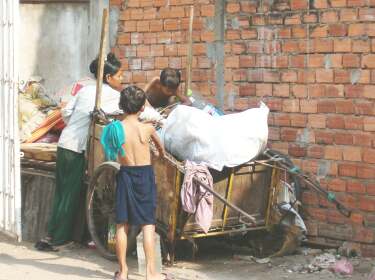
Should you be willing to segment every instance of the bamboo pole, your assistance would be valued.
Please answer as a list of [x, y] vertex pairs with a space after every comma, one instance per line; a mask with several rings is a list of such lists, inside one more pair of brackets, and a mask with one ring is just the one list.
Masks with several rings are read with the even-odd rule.
[[193, 30], [194, 10], [194, 6], [191, 6], [190, 9], [190, 15], [189, 28], [189, 32], [187, 56], [187, 61], [186, 78], [185, 91], [185, 95], [189, 94], [188, 93], [188, 91], [191, 87], [191, 79], [193, 51], [192, 48], [193, 40], [192, 36]]
[[96, 95], [95, 106], [95, 110], [99, 110], [101, 103], [101, 98], [103, 79], [104, 68], [105, 52], [105, 47], [107, 39], [108, 27], [108, 9], [103, 9], [102, 26], [100, 42], [99, 54], [98, 65], [98, 70], [96, 79]]
[[[99, 52], [97, 72], [96, 81], [96, 91], [94, 112], [100, 109], [101, 103], [101, 99], [103, 79], [104, 68], [105, 56], [105, 48], [107, 39], [108, 27], [108, 9], [103, 9], [102, 24], [100, 43]], [[88, 165], [88, 172], [90, 177], [94, 174], [95, 162], [95, 140], [96, 134], [95, 136], [96, 129], [95, 131], [95, 126], [96, 120], [94, 115], [91, 124], [91, 135], [89, 144]]]

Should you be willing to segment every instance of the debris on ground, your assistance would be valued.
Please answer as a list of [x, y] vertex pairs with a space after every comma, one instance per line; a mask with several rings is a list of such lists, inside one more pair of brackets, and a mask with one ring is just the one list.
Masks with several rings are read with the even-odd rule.
[[336, 263], [329, 267], [329, 270], [337, 274], [344, 275], [352, 275], [353, 271], [353, 266], [351, 262], [349, 260], [345, 259], [340, 259], [342, 260], [338, 260]]

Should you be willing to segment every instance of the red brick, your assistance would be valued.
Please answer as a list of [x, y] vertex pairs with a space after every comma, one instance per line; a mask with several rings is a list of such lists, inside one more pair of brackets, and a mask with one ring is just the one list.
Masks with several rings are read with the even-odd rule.
[[129, 45], [131, 41], [130, 42], [130, 38], [131, 38], [129, 33], [124, 33], [126, 34], [122, 34], [118, 36], [117, 40], [117, 44], [120, 45]]
[[345, 88], [345, 96], [351, 98], [353, 98], [362, 97], [364, 92], [364, 86], [362, 85], [346, 85]]
[[264, 70], [263, 73], [263, 78], [264, 82], [279, 82], [280, 80], [279, 71], [268, 70]]
[[323, 38], [327, 37], [328, 33], [328, 25], [319, 25], [312, 28], [311, 27], [310, 33], [310, 37], [313, 38]]
[[290, 67], [295, 68], [302, 68], [306, 66], [306, 62], [305, 55], [295, 55], [290, 57]]
[[304, 114], [291, 114], [290, 119], [292, 128], [293, 127], [306, 127], [307, 120], [307, 116]]
[[236, 98], [234, 102], [234, 107], [235, 111], [241, 111], [245, 110], [249, 108], [249, 99], [247, 98]]
[[265, 19], [264, 15], [256, 15], [252, 16], [252, 25], [265, 25], [266, 21], [265, 23]]
[[371, 196], [375, 195], [375, 183], [366, 183], [366, 193], [369, 195], [373, 195]]
[[298, 70], [297, 77], [298, 75], [298, 83], [314, 83], [315, 81], [315, 71], [313, 70], [303, 69], [305, 70]]
[[363, 227], [357, 227], [355, 230], [355, 232], [353, 240], [358, 242], [367, 243], [373, 243], [375, 240], [375, 234], [374, 229], [371, 229]]
[[297, 157], [305, 157], [306, 155], [306, 149], [307, 148], [303, 147], [293, 144], [291, 144], [288, 149], [288, 153], [290, 156]]
[[324, 154], [324, 147], [320, 146], [309, 146], [307, 150], [307, 155], [308, 157], [317, 158], [323, 158]]
[[320, 21], [323, 23], [336, 23], [338, 20], [338, 13], [335, 11], [326, 11], [321, 14]]
[[285, 25], [294, 25], [301, 24], [301, 19], [300, 14], [293, 14], [295, 15], [287, 16], [285, 18]]
[[296, 82], [297, 80], [297, 75], [296, 71], [290, 70], [288, 70], [281, 73], [281, 81], [284, 82]]
[[202, 5], [201, 8], [201, 16], [213, 17], [215, 14], [215, 6], [214, 4], [211, 4], [207, 5]]
[[336, 160], [341, 160], [343, 152], [342, 153], [342, 148], [337, 146], [326, 146], [325, 149], [325, 156], [324, 154], [325, 159]]
[[364, 120], [364, 131], [375, 131], [375, 117], [365, 117]]
[[237, 3], [228, 3], [226, 9], [227, 12], [230, 13], [236, 13], [240, 11], [240, 5]]
[[329, 53], [333, 52], [333, 40], [331, 39], [314, 39], [312, 42], [312, 47], [314, 52], [323, 53]]
[[316, 23], [318, 18], [316, 13], [312, 13], [310, 12], [303, 15], [303, 22], [306, 23]]
[[359, 53], [370, 52], [370, 44], [369, 40], [353, 40], [353, 44], [352, 51], [355, 53]]
[[375, 211], [375, 199], [370, 198], [366, 197], [359, 197], [359, 207], [361, 210], [368, 211], [372, 212]]
[[292, 28], [292, 37], [295, 38], [306, 38], [307, 32], [307, 28], [302, 26], [296, 26]]
[[296, 10], [307, 9], [308, 7], [308, 3], [307, 1], [295, 0], [291, 0], [290, 3], [290, 5], [292, 10]]
[[353, 193], [366, 193], [366, 186], [360, 182], [358, 181], [348, 181], [347, 184], [347, 191]]
[[291, 38], [291, 28], [289, 27], [285, 27], [278, 29], [276, 35], [277, 33], [277, 37], [281, 39], [290, 38]]
[[365, 6], [367, 1], [365, 0], [348, 0], [347, 6], [348, 4], [349, 8], [351, 6], [356, 7], [361, 6]]
[[[291, 91], [292, 89], [292, 92], [293, 96], [299, 98], [303, 98], [307, 97], [307, 86], [305, 85], [293, 85]], [[316, 103], [315, 105], [315, 111], [316, 109]], [[307, 107], [306, 110], [308, 110]], [[301, 109], [302, 111], [302, 108]]]
[[255, 84], [247, 84], [245, 85], [241, 85], [239, 89], [239, 94], [241, 97], [248, 96], [255, 96], [256, 94], [256, 89]]
[[282, 109], [282, 101], [280, 99], [272, 98], [274, 99], [269, 99], [266, 103], [270, 110], [273, 111], [281, 111]]
[[333, 179], [328, 182], [328, 189], [332, 191], [343, 192], [347, 191], [346, 190], [346, 182], [345, 180], [337, 179]]
[[332, 132], [326, 131], [316, 131], [315, 134], [315, 143], [320, 144], [332, 144], [333, 142], [334, 134]]
[[272, 84], [269, 84], [263, 83], [261, 84], [256, 84], [256, 95], [259, 96], [272, 96]]
[[311, 114], [309, 115], [308, 116], [308, 126], [312, 128], [325, 128], [326, 126], [326, 117], [325, 115], [321, 115]]
[[[326, 86], [325, 97], [344, 97], [344, 86], [342, 85], [328, 85]], [[335, 80], [336, 82], [336, 79]]]
[[345, 84], [350, 82], [350, 72], [347, 70], [335, 69], [334, 71], [334, 75], [335, 83], [345, 83]]
[[375, 167], [371, 167], [370, 165], [364, 165], [359, 167], [358, 168], [358, 176], [359, 178], [368, 179], [375, 179]]
[[329, 28], [328, 33], [330, 36], [341, 37], [346, 36], [347, 34], [348, 29], [346, 25], [343, 25], [342, 23], [340, 24], [333, 24], [329, 25]]
[[245, 68], [254, 67], [255, 65], [255, 57], [250, 55], [246, 56], [240, 56], [239, 61], [239, 67], [241, 68]]
[[259, 41], [251, 41], [249, 42], [248, 43], [248, 52], [251, 53], [263, 53], [263, 43]]
[[336, 129], [343, 129], [345, 128], [345, 124], [344, 119], [342, 116], [335, 115], [333, 116], [328, 116], [327, 119], [327, 128]]
[[373, 163], [371, 164], [375, 163], [375, 150], [373, 149], [364, 149], [363, 152], [363, 161], [369, 163]]
[[325, 209], [318, 208], [314, 208], [308, 207], [310, 208], [306, 209], [308, 214], [315, 220], [324, 221], [328, 220], [327, 219], [327, 210]]
[[273, 86], [273, 94], [274, 96], [285, 97], [289, 97], [289, 95], [290, 89], [288, 84], [278, 84]]
[[318, 101], [317, 107], [318, 111], [318, 113], [334, 113], [336, 112], [336, 108], [335, 101], [324, 100], [322, 101]]
[[250, 13], [256, 13], [256, 7], [257, 9], [256, 3], [254, 3], [246, 1], [242, 1], [240, 2], [241, 12]]
[[272, 65], [272, 57], [268, 55], [257, 55], [256, 58], [256, 65], [257, 67], [266, 68], [270, 68]]
[[324, 63], [324, 55], [320, 54], [313, 54], [308, 56], [307, 57], [307, 66], [309, 67], [318, 68], [323, 67]]
[[354, 112], [354, 108], [353, 101], [351, 100], [340, 100], [336, 101], [336, 111], [337, 113], [348, 114], [352, 114]]
[[263, 73], [261, 69], [255, 69], [253, 70], [249, 70], [248, 73], [248, 79], [250, 82], [259, 81], [263, 81]]
[[346, 161], [360, 161], [362, 160], [361, 155], [361, 148], [355, 147], [346, 147], [343, 151], [343, 159]]
[[229, 57], [225, 57], [224, 62], [225, 67], [228, 68], [239, 68], [239, 56], [231, 56]]
[[274, 68], [288, 68], [288, 56], [284, 55], [280, 55], [282, 56], [271, 56], [272, 66]]
[[308, 96], [311, 97], [319, 98], [320, 97], [324, 97], [326, 94], [326, 87], [325, 85], [313, 84], [312, 85], [308, 85]]
[[305, 191], [302, 194], [302, 201], [304, 205], [317, 205], [319, 200], [318, 199], [317, 194], [313, 192], [309, 192]]
[[334, 51], [335, 53], [340, 52], [351, 52], [351, 39], [347, 38], [342, 38], [344, 39], [334, 39]]
[[226, 33], [226, 37], [225, 35], [226, 40], [232, 41], [233, 40], [239, 40], [241, 36], [240, 31], [238, 30], [227, 30]]
[[366, 134], [362, 133], [360, 134], [355, 134], [354, 137], [354, 145], [359, 146], [364, 146], [371, 147], [372, 139], [371, 135]]
[[357, 19], [357, 13], [358, 15], [357, 9], [341, 9], [340, 12], [340, 21], [342, 22], [346, 22], [350, 21], [350, 22], [358, 20]]
[[274, 125], [279, 126], [285, 126], [289, 127], [290, 125], [290, 114], [279, 113], [275, 113], [274, 116]]
[[[343, 57], [343, 66], [347, 68], [352, 68], [361, 66], [360, 65], [360, 56], [356, 54], [344, 54]], [[375, 59], [374, 61], [374, 67], [375, 65]]]
[[352, 145], [353, 143], [353, 135], [348, 133], [335, 133], [334, 139], [335, 137], [335, 143], [339, 145]]
[[333, 82], [333, 78], [334, 78], [333, 74], [333, 70], [331, 69], [317, 69], [316, 72], [316, 82], [321, 83], [329, 83]]
[[370, 55], [366, 55], [362, 57], [362, 67], [367, 68], [375, 68], [375, 54], [368, 54]]
[[297, 131], [296, 129], [286, 128], [281, 128], [281, 135], [280, 133], [281, 139], [282, 141], [293, 142], [295, 142], [297, 137]]
[[346, 163], [340, 163], [338, 166], [338, 172], [340, 176], [355, 177], [357, 176], [357, 166], [356, 164]]
[[366, 31], [367, 29], [365, 24], [361, 23], [357, 23], [355, 24], [351, 24], [349, 25], [348, 34], [350, 36], [362, 36], [366, 35]]
[[169, 32], [160, 32], [158, 33], [157, 34], [157, 43], [164, 43], [166, 44], [170, 43], [171, 39], [171, 33]]
[[328, 8], [328, 0], [314, 0], [313, 4], [315, 8], [320, 9]]
[[301, 111], [303, 113], [317, 113], [317, 100], [309, 99], [303, 99], [300, 101]]
[[241, 39], [245, 39], [243, 40], [250, 39], [256, 39], [258, 36], [257, 30], [255, 29], [245, 29], [241, 30]]
[[331, 0], [331, 6], [334, 7], [346, 7], [346, 0]]
[[353, 115], [350, 115], [345, 117], [345, 129], [352, 130], [363, 130], [363, 118], [361, 117], [357, 117]]

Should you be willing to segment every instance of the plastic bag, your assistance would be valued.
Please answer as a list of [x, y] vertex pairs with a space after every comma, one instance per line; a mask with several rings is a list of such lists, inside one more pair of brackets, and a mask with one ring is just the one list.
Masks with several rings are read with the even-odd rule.
[[265, 104], [261, 103], [260, 107], [247, 110], [240, 113], [231, 114], [218, 117], [214, 117], [196, 108], [180, 105], [169, 115], [163, 127], [161, 134], [161, 138], [167, 151], [168, 151], [181, 160], [190, 160], [198, 163], [202, 163], [214, 169], [221, 171], [224, 166], [231, 167], [239, 165], [248, 161], [254, 158], [265, 149], [268, 137], [268, 127], [267, 123], [269, 110]]

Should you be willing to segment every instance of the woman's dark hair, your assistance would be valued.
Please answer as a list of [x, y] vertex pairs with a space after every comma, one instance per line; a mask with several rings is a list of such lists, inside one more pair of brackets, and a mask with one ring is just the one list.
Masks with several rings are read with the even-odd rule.
[[[105, 61], [104, 65], [103, 78], [103, 83], [107, 83], [106, 75], [114, 76], [120, 69], [121, 67], [121, 63], [116, 57], [113, 53], [109, 53]], [[95, 75], [95, 78], [97, 78], [98, 70], [98, 62], [99, 58], [98, 57], [92, 61], [89, 67], [90, 72]]]
[[181, 75], [179, 70], [170, 68], [166, 68], [164, 69], [163, 69], [160, 75], [160, 81], [162, 85], [170, 89], [175, 90], [177, 89], [180, 83], [181, 79]]
[[121, 91], [120, 97], [119, 108], [128, 114], [133, 114], [138, 113], [145, 104], [146, 100], [146, 95], [144, 91], [138, 87], [136, 86], [129, 86], [127, 87]]

